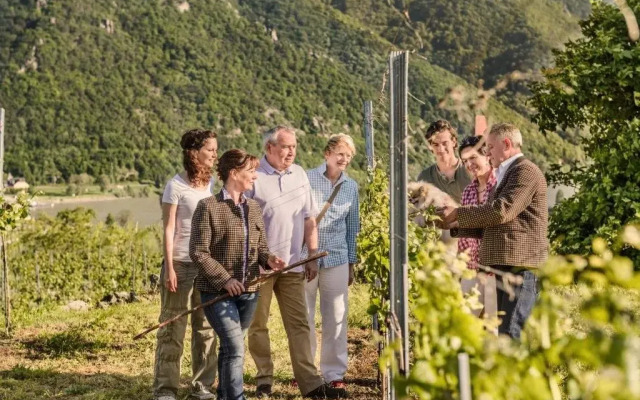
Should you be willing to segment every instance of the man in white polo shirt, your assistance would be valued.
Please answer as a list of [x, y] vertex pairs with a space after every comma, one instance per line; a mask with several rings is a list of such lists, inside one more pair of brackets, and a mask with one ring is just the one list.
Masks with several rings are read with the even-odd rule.
[[[303, 168], [294, 164], [297, 142], [294, 129], [288, 127], [278, 126], [265, 133], [263, 140], [265, 153], [257, 170], [258, 178], [248, 196], [259, 202], [262, 208], [269, 250], [289, 264], [300, 261], [303, 242], [307, 246], [310, 256], [317, 251], [317, 230], [315, 218], [318, 211], [312, 198], [309, 181]], [[310, 335], [305, 298], [304, 279], [312, 280], [318, 273], [317, 263], [313, 262], [292, 271], [269, 280], [260, 287], [258, 304], [249, 332], [249, 349], [257, 367], [256, 386], [256, 398], [269, 398], [272, 392], [273, 374], [269, 334], [267, 325], [271, 300], [275, 293], [289, 344], [289, 349], [294, 376], [303, 395], [308, 398], [343, 398], [347, 395], [344, 389], [337, 389], [324, 383], [315, 366], [311, 353]]]

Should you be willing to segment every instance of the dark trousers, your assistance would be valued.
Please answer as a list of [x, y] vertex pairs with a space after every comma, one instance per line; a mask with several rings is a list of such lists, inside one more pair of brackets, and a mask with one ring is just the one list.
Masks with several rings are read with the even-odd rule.
[[499, 312], [504, 312], [499, 329], [499, 334], [506, 334], [515, 339], [519, 339], [524, 325], [534, 306], [538, 296], [538, 280], [536, 276], [533, 272], [519, 268], [510, 266], [494, 266], [493, 268], [521, 276], [523, 280], [522, 286], [512, 286], [515, 293], [515, 298], [511, 299], [509, 293], [499, 288], [497, 290], [497, 304]]

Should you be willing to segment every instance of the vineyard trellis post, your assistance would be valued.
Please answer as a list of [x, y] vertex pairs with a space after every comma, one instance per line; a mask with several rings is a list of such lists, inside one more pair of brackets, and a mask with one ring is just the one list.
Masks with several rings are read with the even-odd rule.
[[[405, 51], [399, 52], [395, 51], [390, 54], [389, 63], [390, 89], [390, 164], [391, 168], [390, 183], [390, 272], [389, 280], [390, 294], [390, 340], [401, 340], [401, 347], [398, 356], [398, 364], [400, 373], [408, 377], [409, 370], [408, 292], [408, 247], [407, 238], [408, 230], [407, 187], [408, 173], [407, 169], [408, 109], [407, 99], [408, 91], [408, 69], [409, 53]], [[391, 384], [391, 399], [395, 399], [395, 390]]]
[[366, 100], [364, 103], [364, 126], [365, 142], [365, 146], [367, 161], [367, 165], [369, 169], [373, 169], [375, 167], [374, 154], [374, 139], [373, 116], [373, 109], [371, 100]]
[[7, 251], [7, 234], [4, 232], [0, 233], [2, 255], [3, 271], [3, 287], [4, 303], [5, 325], [5, 335], [8, 337], [11, 333], [11, 296], [9, 280], [9, 273]]
[[132, 296], [135, 296], [136, 292], [136, 269], [135, 260], [133, 254], [133, 241], [134, 240], [130, 239], [129, 244], [129, 258], [131, 265], [131, 290], [130, 292]]
[[[374, 151], [374, 139], [373, 116], [373, 108], [371, 100], [366, 100], [363, 105], [364, 117], [364, 121], [365, 149], [366, 153], [368, 170], [371, 171], [375, 168]], [[374, 313], [372, 317], [372, 330], [375, 332], [380, 332], [380, 328], [378, 316], [378, 313]], [[378, 344], [378, 356], [380, 356], [382, 352], [384, 344], [380, 341]], [[378, 370], [376, 382], [377, 381], [378, 386], [380, 384], [382, 379], [381, 372]], [[376, 288], [380, 288], [381, 284], [380, 279], [376, 277], [374, 284]], [[386, 382], [387, 384], [383, 387], [383, 391], [390, 385]], [[388, 379], [386, 375], [384, 379]]]
[[145, 245], [143, 240], [142, 245], [143, 269], [143, 290], [147, 291], [150, 288], [148, 284], [149, 282], [148, 270], [147, 263], [147, 254]]
[[458, 354], [459, 380], [460, 400], [472, 400], [471, 389], [470, 369], [469, 358], [468, 354], [463, 352]]
[[35, 268], [36, 288], [38, 302], [42, 297], [41, 296], [41, 289], [40, 274], [40, 270], [38, 258], [38, 251], [35, 251], [34, 256], [35, 264]]
[[[364, 103], [364, 122], [365, 148], [367, 160], [367, 166], [370, 171], [375, 167], [374, 162], [374, 153], [373, 120], [372, 101], [367, 99]], [[372, 327], [373, 331], [378, 332], [379, 330], [379, 324], [377, 313], [372, 316]], [[377, 277], [374, 284], [380, 288], [380, 281]]]
[[4, 189], [4, 141], [5, 119], [5, 109], [0, 107], [0, 190]]

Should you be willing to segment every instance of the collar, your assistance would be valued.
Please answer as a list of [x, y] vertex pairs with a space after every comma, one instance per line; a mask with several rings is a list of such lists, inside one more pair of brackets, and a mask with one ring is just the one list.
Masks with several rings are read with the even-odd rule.
[[498, 173], [500, 174], [507, 170], [510, 165], [518, 158], [523, 156], [523, 153], [519, 153], [505, 160], [499, 165], [498, 169]]
[[[491, 169], [491, 171], [487, 180], [486, 185], [486, 189], [485, 189], [487, 192], [495, 186], [497, 182], [497, 172], [495, 169]], [[471, 184], [475, 186], [476, 191], [479, 187], [479, 179], [475, 178], [472, 182]]]
[[[326, 162], [323, 162], [317, 169], [318, 173], [325, 179], [330, 180], [325, 176], [327, 175], [324, 175], [327, 169], [327, 167]], [[347, 179], [347, 175], [346, 172], [342, 172], [340, 176], [334, 185], [334, 186], [343, 181]]]
[[[223, 201], [224, 200], [230, 200], [235, 203], [233, 200], [233, 199], [229, 193], [223, 185], [221, 192]], [[240, 203], [238, 204], [243, 204], [247, 202], [246, 198], [243, 192], [240, 195]]]
[[282, 175], [286, 174], [290, 174], [292, 173], [291, 168], [288, 168], [281, 172], [275, 169], [267, 160], [265, 154], [260, 161], [260, 168], [264, 170], [267, 174], [271, 175], [275, 174]]
[[460, 158], [456, 158], [457, 162], [454, 173], [453, 178], [454, 179], [448, 179], [448, 177], [443, 173], [441, 171], [438, 166], [437, 161], [435, 164], [436, 168], [436, 172], [444, 179], [449, 183], [455, 182], [456, 178], [456, 174], [457, 175], [459, 170], [462, 165]]
[[497, 181], [496, 170], [494, 169], [492, 169], [486, 184], [487, 186], [487, 190], [491, 188], [495, 185]]

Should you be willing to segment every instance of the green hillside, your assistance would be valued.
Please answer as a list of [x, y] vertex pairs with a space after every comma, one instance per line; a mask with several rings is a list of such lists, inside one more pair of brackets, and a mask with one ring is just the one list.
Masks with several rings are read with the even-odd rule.
[[[260, 132], [276, 123], [288, 123], [301, 129], [299, 160], [306, 167], [321, 161], [320, 151], [329, 133], [346, 132], [361, 137], [362, 100], [375, 100], [377, 141], [381, 155], [386, 152], [386, 99], [380, 95], [388, 52], [396, 47], [372, 24], [319, 0], [178, 1], [102, 0], [79, 2], [0, 0], [0, 104], [7, 112], [5, 169], [34, 183], [49, 182], [54, 176], [66, 180], [70, 175], [85, 172], [93, 176], [108, 175], [114, 180], [145, 178], [160, 184], [179, 167], [178, 137], [185, 129], [195, 126], [213, 127], [220, 133], [222, 149], [237, 146], [259, 154]], [[411, 122], [415, 143], [411, 157], [413, 173], [430, 160], [420, 130], [430, 120], [441, 117], [452, 119], [464, 134], [470, 132], [473, 110], [437, 107], [449, 88], [460, 86], [473, 93], [461, 78], [414, 55], [410, 64]], [[530, 155], [542, 165], [579, 156], [579, 151], [555, 135], [543, 136], [523, 116], [493, 100], [484, 111], [492, 120], [510, 120], [522, 125]], [[365, 159], [357, 157], [354, 175], [361, 179]], [[359, 151], [363, 151], [362, 139], [358, 141]]]
[[[568, 39], [579, 35], [578, 20], [587, 16], [591, 7], [588, 0], [488, 0], [466, 1], [432, 0], [332, 0], [331, 4], [348, 15], [364, 22], [384, 38], [400, 47], [414, 50], [432, 62], [474, 83], [481, 79], [485, 87], [493, 87], [501, 77], [515, 70], [534, 73], [551, 60], [551, 49], [559, 47]], [[526, 113], [525, 97], [529, 94], [525, 81], [512, 81], [500, 94], [501, 98]]]

